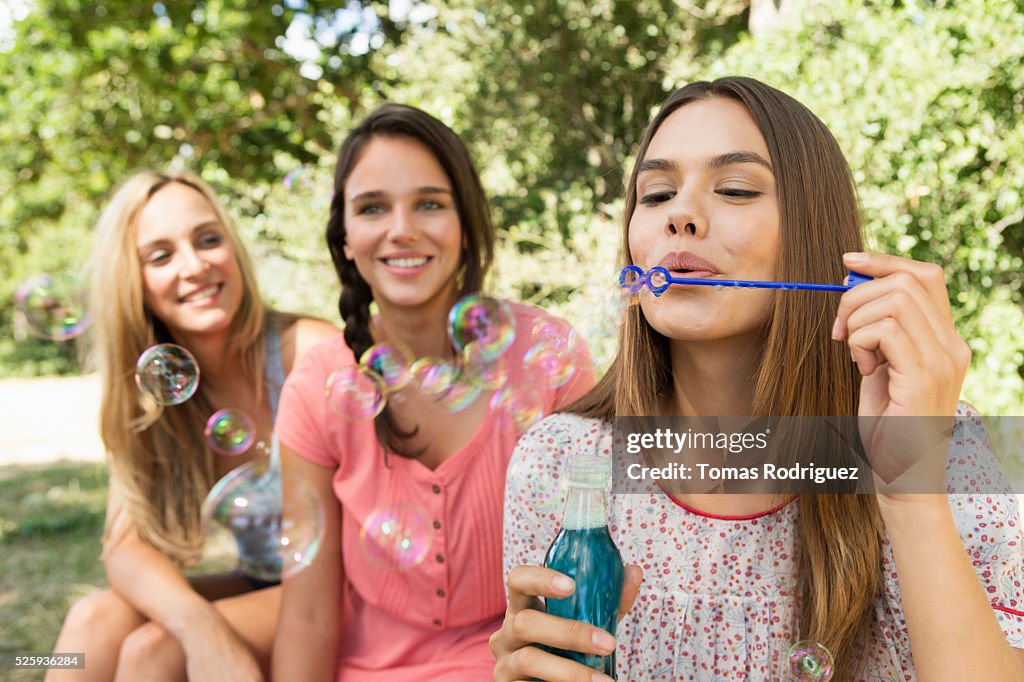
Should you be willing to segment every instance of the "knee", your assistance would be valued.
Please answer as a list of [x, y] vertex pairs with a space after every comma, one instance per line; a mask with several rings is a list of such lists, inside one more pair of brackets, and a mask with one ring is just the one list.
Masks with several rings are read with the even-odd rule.
[[149, 622], [133, 630], [124, 641], [121, 648], [118, 665], [119, 676], [123, 673], [128, 673], [130, 679], [153, 678], [158, 670], [160, 679], [175, 677], [179, 669], [183, 669], [180, 646], [175, 638], [162, 626], [153, 622]]
[[109, 590], [90, 594], [76, 601], [69, 610], [64, 622], [63, 631], [84, 634], [102, 632], [106, 625], [123, 616], [130, 607], [120, 596]]

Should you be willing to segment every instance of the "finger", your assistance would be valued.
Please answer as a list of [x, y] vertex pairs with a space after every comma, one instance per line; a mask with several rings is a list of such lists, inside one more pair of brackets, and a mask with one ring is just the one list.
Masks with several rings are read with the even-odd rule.
[[833, 339], [842, 340], [848, 334], [849, 318], [856, 310], [870, 302], [897, 292], [907, 304], [912, 303], [922, 310], [937, 336], [953, 332], [952, 318], [946, 293], [944, 287], [938, 297], [927, 289], [912, 273], [901, 271], [894, 274], [859, 285], [843, 294], [837, 309], [836, 320], [833, 330]]
[[611, 682], [611, 678], [581, 664], [535, 647], [523, 647], [499, 662], [495, 669], [495, 679], [528, 680], [532, 678], [553, 682]]
[[[843, 253], [843, 263], [852, 270], [878, 279], [899, 272], [909, 272], [933, 295], [938, 292], [945, 292], [946, 284], [946, 277], [945, 272], [940, 265], [886, 253], [857, 252]], [[947, 304], [949, 301], [948, 296], [943, 295]]]
[[[882, 361], [888, 363], [890, 375], [897, 374], [912, 376], [919, 376], [924, 370], [923, 358], [902, 326], [895, 318], [888, 317], [856, 330], [850, 334], [848, 342], [853, 358], [863, 376], [870, 376]], [[883, 357], [879, 360], [878, 353]]]
[[[909, 273], [923, 285], [930, 297], [942, 304], [948, 312], [950, 306], [945, 281], [945, 274], [940, 265], [915, 260], [889, 254], [866, 252], [851, 252], [843, 255], [844, 264], [853, 271], [876, 278], [883, 278], [901, 272]], [[850, 291], [853, 291], [864, 285], [859, 285]]]
[[518, 566], [511, 570], [508, 578], [509, 612], [513, 614], [525, 609], [535, 608], [537, 603], [535, 598], [539, 596], [560, 599], [569, 596], [575, 589], [575, 582], [567, 576], [551, 569], [534, 566]]
[[509, 629], [513, 640], [509, 649], [516, 649], [529, 645], [540, 644], [555, 648], [587, 654], [610, 655], [615, 649], [616, 644], [614, 637], [602, 629], [585, 622], [560, 617], [539, 611], [528, 609], [515, 614], [509, 621]]
[[[943, 330], [931, 320], [910, 295], [902, 290], [893, 290], [876, 299], [872, 300], [857, 308], [847, 320], [848, 334], [852, 334], [860, 329], [890, 318], [895, 319], [913, 341], [920, 354], [935, 357], [945, 354], [943, 340], [947, 337], [959, 338], [951, 331]], [[952, 343], [952, 338], [947, 341]]]
[[641, 567], [637, 565], [626, 565], [618, 620], [621, 620], [631, 608], [637, 596], [643, 580], [643, 571]]

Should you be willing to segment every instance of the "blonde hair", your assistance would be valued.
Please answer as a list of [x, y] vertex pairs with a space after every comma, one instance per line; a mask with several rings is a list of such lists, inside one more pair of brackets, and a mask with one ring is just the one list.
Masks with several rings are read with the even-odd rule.
[[[200, 386], [195, 396], [179, 406], [163, 406], [138, 389], [134, 377], [137, 358], [152, 345], [174, 341], [162, 322], [145, 309], [141, 266], [137, 246], [137, 221], [139, 213], [153, 195], [171, 183], [180, 183], [203, 194], [223, 226], [244, 281], [240, 307], [231, 323], [226, 357], [239, 358], [241, 374], [249, 381], [259, 399], [263, 394], [265, 309], [260, 297], [252, 263], [238, 236], [234, 226], [214, 192], [199, 178], [187, 172], [162, 172], [146, 170], [132, 176], [120, 186], [97, 221], [94, 245], [88, 266], [89, 306], [93, 321], [87, 340], [87, 362], [100, 371], [102, 386], [100, 433], [106, 448], [112, 486], [116, 486], [123, 502], [122, 510], [142, 538], [180, 565], [192, 565], [198, 560], [202, 546], [201, 505], [214, 481], [214, 457], [203, 435], [204, 422], [213, 411]], [[108, 517], [104, 537], [108, 541], [114, 519]]]
[[[658, 128], [672, 113], [690, 102], [711, 97], [729, 98], [744, 104], [768, 145], [777, 181], [782, 249], [776, 266], [779, 279], [818, 282], [840, 282], [845, 274], [839, 255], [861, 250], [860, 217], [851, 174], [836, 141], [823, 123], [795, 99], [753, 79], [737, 77], [689, 84], [671, 94], [645, 131], [627, 190], [623, 244], [628, 244], [628, 228], [636, 203], [637, 170]], [[874, 496], [841, 494], [805, 494], [799, 498], [800, 578], [800, 638], [824, 643], [836, 657], [835, 682], [852, 679], [856, 673], [861, 639], [873, 625], [874, 601], [882, 580], [881, 520]], [[831, 341], [828, 334], [840, 294], [809, 296], [776, 295], [762, 336], [759, 368], [751, 379], [754, 386], [752, 416], [856, 416], [860, 379], [843, 345]], [[608, 372], [591, 392], [565, 410], [590, 417], [647, 416], [658, 414], [660, 399], [672, 396], [673, 386], [668, 339], [650, 326], [639, 306], [630, 306], [619, 332], [619, 352]], [[623, 262], [632, 264], [628, 248], [624, 246]]]

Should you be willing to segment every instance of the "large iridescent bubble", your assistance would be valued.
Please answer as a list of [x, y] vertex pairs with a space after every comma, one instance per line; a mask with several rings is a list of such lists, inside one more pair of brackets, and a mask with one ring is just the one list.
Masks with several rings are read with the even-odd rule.
[[381, 378], [388, 393], [400, 390], [409, 382], [413, 363], [413, 356], [410, 350], [402, 345], [387, 343], [379, 343], [372, 346], [364, 352], [360, 359], [360, 366], [364, 367], [377, 373]]
[[808, 640], [796, 642], [791, 648], [788, 654], [791, 679], [795, 682], [826, 682], [831, 679], [834, 663], [831, 652], [822, 644]]
[[460, 364], [463, 372], [471, 375], [475, 381], [481, 385], [485, 390], [496, 390], [502, 388], [508, 381], [509, 369], [508, 353], [492, 360], [484, 360], [478, 350], [479, 346], [471, 341], [463, 351]]
[[205, 427], [204, 433], [211, 448], [221, 454], [233, 456], [241, 454], [249, 450], [255, 440], [255, 427], [251, 418], [243, 412], [231, 409], [223, 409], [214, 413], [208, 420]]
[[411, 373], [416, 384], [420, 391], [431, 396], [439, 396], [448, 390], [456, 380], [459, 374], [459, 370], [455, 365], [440, 358], [430, 356], [426, 356], [419, 359], [412, 365]]
[[497, 358], [509, 348], [515, 339], [515, 316], [511, 306], [502, 300], [474, 294], [462, 298], [451, 309], [448, 319], [448, 330], [450, 338], [457, 351], [463, 351], [469, 343], [475, 343], [478, 347], [476, 351], [481, 360], [489, 361]]
[[57, 341], [66, 341], [79, 335], [88, 327], [90, 320], [86, 307], [83, 289], [77, 280], [69, 275], [57, 275], [41, 274], [26, 280], [15, 292], [15, 309], [31, 333], [42, 338]]
[[178, 345], [166, 343], [153, 346], [145, 350], [137, 361], [135, 374], [136, 382], [140, 389], [158, 403], [164, 405], [175, 405], [183, 403], [193, 396], [199, 385], [200, 373], [196, 360], [189, 351]]
[[283, 488], [279, 468], [264, 459], [252, 461], [235, 468], [215, 485], [204, 502], [202, 514], [208, 539], [215, 537], [217, 529], [227, 530], [233, 537], [238, 557], [238, 571], [258, 579], [270, 581], [291, 576], [309, 565], [318, 552], [323, 540], [324, 510], [304, 480], [289, 476]]
[[433, 529], [431, 520], [428, 514], [417, 506], [400, 504], [382, 507], [371, 512], [363, 521], [360, 532], [360, 544], [365, 555], [373, 564], [385, 570], [401, 571], [408, 570], [422, 562], [429, 552], [433, 539]]
[[542, 341], [535, 344], [524, 353], [523, 362], [525, 371], [551, 387], [560, 387], [567, 383], [576, 371], [573, 355], [569, 353], [560, 351], [552, 342]]
[[464, 367], [460, 367], [455, 378], [450, 384], [446, 390], [435, 395], [436, 402], [450, 412], [458, 412], [465, 409], [475, 402], [482, 392], [484, 388], [476, 375]]
[[386, 403], [384, 380], [375, 372], [359, 365], [348, 365], [332, 372], [326, 381], [326, 396], [330, 409], [336, 414], [348, 420], [372, 419], [383, 410]]

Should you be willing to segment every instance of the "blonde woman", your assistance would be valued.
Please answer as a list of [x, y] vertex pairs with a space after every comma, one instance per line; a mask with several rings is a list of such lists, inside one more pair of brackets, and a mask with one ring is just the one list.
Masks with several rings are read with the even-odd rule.
[[[233, 408], [252, 417], [257, 438], [269, 442], [281, 383], [297, 359], [311, 346], [338, 332], [327, 322], [276, 313], [262, 303], [251, 263], [228, 216], [210, 188], [191, 174], [144, 171], [125, 181], [99, 219], [90, 266], [91, 355], [102, 376], [101, 434], [108, 454], [110, 491], [102, 557], [112, 589], [85, 597], [70, 609], [55, 650], [86, 652], [86, 670], [52, 671], [47, 680], [257, 680], [267, 674], [281, 588], [237, 573], [187, 578], [180, 569], [197, 562], [203, 539], [200, 524], [200, 504], [216, 480], [257, 455], [253, 451], [229, 458], [210, 449], [203, 434], [207, 418], [218, 409]], [[143, 350], [157, 343], [174, 343], [189, 349], [202, 371], [197, 394], [179, 406], [162, 406], [139, 391], [134, 379], [134, 367]]]
[[[618, 680], [790, 680], [788, 649], [799, 640], [813, 640], [835, 654], [834, 682], [890, 680], [1024, 680], [1024, 613], [1019, 585], [1024, 556], [1015, 496], [999, 493], [993, 476], [985, 494], [942, 495], [941, 480], [982, 481], [987, 450], [983, 425], [958, 398], [971, 353], [954, 328], [942, 271], [938, 266], [884, 254], [863, 252], [855, 190], [845, 159], [827, 127], [798, 101], [752, 78], [728, 78], [691, 84], [671, 94], [646, 130], [626, 192], [624, 261], [647, 270], [658, 265], [692, 278], [840, 282], [848, 268], [874, 278], [840, 295], [672, 285], [660, 298], [645, 296], [626, 312], [617, 360], [589, 395], [525, 434], [513, 455], [505, 498], [505, 559], [509, 604], [502, 627], [491, 639], [496, 680], [609, 680], [606, 676], [540, 649], [540, 645], [592, 654], [616, 653]], [[609, 529], [628, 566], [617, 638], [595, 627], [544, 613], [540, 598], [564, 598], [577, 587], [570, 578], [539, 566], [557, 529], [555, 515], [538, 503], [532, 482], [564, 474], [567, 461], [579, 454], [610, 453], [614, 416], [769, 416], [889, 417], [864, 443], [873, 467], [881, 454], [918, 455], [940, 473], [929, 494], [889, 490], [875, 494], [709, 494], [657, 491], [611, 495]], [[959, 414], [952, 437], [914, 451], [898, 447], [904, 434], [883, 426], [935, 417], [949, 424]], [[821, 450], [794, 453], [808, 463]]]

